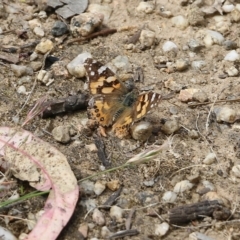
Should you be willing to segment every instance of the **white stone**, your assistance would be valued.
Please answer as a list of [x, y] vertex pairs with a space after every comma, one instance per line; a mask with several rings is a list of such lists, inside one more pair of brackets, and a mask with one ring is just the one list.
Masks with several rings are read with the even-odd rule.
[[206, 62], [203, 60], [195, 60], [197, 61], [192, 61], [192, 64], [191, 65], [194, 70], [199, 70], [197, 71], [202, 70], [202, 67], [203, 69], [206, 65]]
[[107, 5], [94, 4], [90, 4], [88, 7], [87, 11], [91, 13], [98, 13], [103, 14], [104, 17], [103, 22], [104, 24], [108, 23], [109, 20], [111, 16], [112, 12], [112, 8], [111, 8]]
[[222, 44], [224, 40], [224, 38], [222, 34], [218, 32], [210, 30], [207, 30], [206, 33], [205, 37], [204, 37], [203, 41], [206, 47], [209, 47], [213, 45], [214, 44], [222, 45]]
[[92, 218], [95, 223], [100, 226], [103, 226], [105, 223], [105, 219], [103, 213], [96, 208], [95, 208], [93, 212], [93, 214]]
[[184, 16], [180, 15], [178, 16], [176, 16], [171, 19], [173, 26], [174, 26], [182, 30], [184, 30], [187, 26], [188, 28], [189, 23], [188, 21]]
[[225, 106], [221, 107], [216, 107], [215, 106], [214, 111], [216, 115], [217, 122], [226, 122], [231, 123], [235, 122], [236, 118], [237, 115], [235, 110], [230, 108], [231, 107]]
[[116, 222], [121, 223], [123, 222], [123, 218], [122, 218], [124, 210], [121, 208], [115, 205], [111, 207], [110, 210], [110, 216], [111, 218], [116, 220]]
[[177, 46], [174, 42], [170, 41], [166, 41], [166, 43], [165, 41], [162, 47], [163, 51], [166, 52], [172, 51], [177, 52], [178, 51], [178, 47]]
[[142, 46], [149, 47], [151, 47], [155, 42], [155, 32], [148, 30], [142, 30], [140, 36], [139, 40]]
[[185, 180], [182, 181], [177, 183], [175, 186], [173, 191], [176, 193], [181, 193], [189, 190], [195, 185], [189, 182], [191, 181]]
[[174, 203], [175, 202], [177, 198], [177, 194], [176, 193], [171, 191], [168, 191], [164, 193], [162, 197], [162, 200], [165, 202]]
[[101, 181], [97, 181], [94, 186], [94, 190], [95, 194], [99, 196], [106, 188], [106, 183], [105, 183]]
[[127, 71], [131, 68], [131, 64], [130, 64], [127, 56], [122, 56], [120, 55], [118, 56], [112, 60], [112, 64], [118, 69], [122, 70]]
[[150, 2], [145, 2], [141, 1], [137, 7], [136, 10], [139, 12], [143, 12], [148, 14], [153, 12], [154, 10], [154, 4]]
[[4, 229], [1, 225], [0, 227], [0, 233], [1, 239], [6, 240], [17, 240], [17, 239], [10, 231], [5, 228]]
[[38, 17], [41, 19], [43, 19], [47, 18], [47, 13], [45, 11], [41, 11], [38, 13]]
[[108, 239], [109, 237], [112, 233], [107, 227], [108, 226], [103, 226], [101, 230], [101, 235], [103, 239]]
[[232, 171], [234, 175], [235, 176], [239, 178], [240, 178], [240, 165], [236, 165], [232, 167]]
[[204, 164], [209, 165], [210, 165], [215, 161], [216, 157], [215, 153], [209, 153], [205, 158], [203, 161]]
[[240, 55], [235, 51], [237, 50], [233, 50], [228, 53], [227, 54], [224, 59], [224, 60], [234, 62], [234, 61], [238, 61], [240, 59]]
[[26, 90], [25, 86], [21, 85], [23, 86], [19, 86], [17, 90], [18, 93], [21, 94], [26, 94]]
[[228, 13], [232, 11], [233, 11], [234, 7], [235, 8], [233, 4], [224, 4], [222, 7], [223, 12]]
[[38, 58], [38, 54], [34, 51], [30, 56], [29, 60], [30, 58], [30, 61], [33, 61], [37, 59]]
[[155, 235], [159, 236], [163, 236], [168, 232], [169, 228], [169, 224], [166, 222], [164, 222], [160, 224], [156, 224], [155, 227]]
[[35, 19], [33, 19], [29, 21], [28, 22], [30, 29], [34, 29], [36, 27], [42, 27], [42, 25], [40, 21], [41, 20]]
[[148, 122], [144, 121], [140, 121], [142, 122], [136, 123], [130, 128], [133, 139], [141, 141], [145, 141], [151, 136], [153, 127], [151, 126], [153, 125]]
[[226, 71], [229, 77], [230, 76], [231, 77], [238, 76], [239, 72], [238, 69], [233, 66], [229, 67], [231, 68], [226, 69]]
[[38, 36], [43, 37], [44, 36], [44, 32], [42, 28], [37, 26], [33, 29], [33, 32]]
[[80, 54], [70, 62], [67, 66], [67, 68], [70, 74], [78, 78], [81, 78], [85, 76], [86, 75], [86, 71], [84, 65], [84, 61], [88, 58], [92, 58], [92, 55], [90, 53], [86, 52]]
[[215, 186], [210, 182], [206, 180], [203, 180], [202, 183], [204, 187], [210, 189], [211, 191], [215, 191]]

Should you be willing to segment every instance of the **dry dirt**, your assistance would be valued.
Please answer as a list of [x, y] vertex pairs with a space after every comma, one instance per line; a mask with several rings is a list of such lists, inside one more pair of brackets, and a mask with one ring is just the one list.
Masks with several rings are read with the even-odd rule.
[[[122, 169], [91, 179], [95, 184], [95, 180], [118, 180], [124, 188], [117, 203], [125, 210], [123, 223], [117, 223], [111, 220], [108, 210], [102, 210], [106, 220], [106, 225], [113, 232], [124, 229], [125, 220], [131, 208], [136, 208], [136, 213], [132, 220], [132, 227], [140, 232], [137, 236], [127, 237], [122, 239], [160, 239], [155, 234], [155, 225], [163, 221], [157, 217], [148, 216], [148, 212], [156, 212], [160, 215], [166, 214], [173, 207], [202, 201], [202, 197], [197, 191], [202, 185], [203, 179], [211, 182], [219, 196], [226, 198], [230, 209], [235, 212], [239, 212], [239, 179], [233, 176], [231, 169], [239, 160], [237, 153], [239, 138], [239, 132], [237, 128], [233, 128], [233, 124], [217, 123], [214, 114], [208, 114], [212, 105], [206, 105], [190, 108], [187, 103], [183, 103], [178, 99], [179, 91], [169, 100], [162, 101], [158, 108], [151, 114], [147, 115], [146, 119], [154, 125], [156, 130], [148, 142], [141, 145], [132, 139], [120, 140], [111, 136], [104, 139], [107, 153], [111, 161], [112, 167], [119, 166], [136, 154], [154, 144], [158, 145], [170, 138], [160, 130], [162, 125], [168, 118], [177, 118], [181, 126], [171, 137], [171, 148], [152, 161], [134, 167]], [[191, 4], [184, 6], [179, 5], [181, 1], [173, 0], [156, 1], [155, 11], [150, 14], [140, 14], [135, 10], [140, 1], [135, 0], [127, 1], [121, 1], [113, 0], [109, 5], [113, 10], [111, 17], [106, 25], [110, 28], [116, 28], [118, 32], [108, 36], [96, 38], [84, 43], [60, 44], [51, 54], [68, 63], [79, 54], [84, 51], [90, 52], [95, 59], [107, 63], [119, 55], [127, 56], [135, 71], [136, 67], [142, 67], [144, 74], [144, 83], [135, 83], [139, 89], [153, 86], [153, 90], [164, 95], [171, 93], [171, 89], [166, 88], [164, 83], [170, 79], [176, 82], [182, 88], [194, 88], [202, 90], [207, 93], [209, 101], [213, 102], [217, 99], [239, 98], [239, 77], [227, 77], [223, 79], [218, 77], [224, 71], [224, 64], [222, 60], [228, 51], [223, 46], [215, 45], [208, 48], [204, 47], [190, 59], [188, 50], [182, 50], [189, 40], [196, 37], [200, 29], [207, 29], [215, 24], [213, 16], [205, 17], [205, 25], [195, 26], [188, 26], [184, 31], [172, 26], [171, 19], [162, 17], [157, 13], [161, 6], [172, 12], [173, 16], [180, 15], [186, 16]], [[79, 126], [82, 118], [87, 118], [86, 110], [46, 119], [36, 118], [24, 128], [56, 147], [65, 154], [78, 180], [98, 172], [101, 164], [96, 153], [91, 153], [85, 146], [94, 142], [93, 136], [81, 136], [65, 145], [55, 141], [49, 132], [55, 127], [61, 125]], [[0, 126], [16, 126], [12, 119], [19, 111], [28, 97], [17, 93], [18, 79], [11, 70], [8, 62], [2, 62], [0, 76]], [[183, 228], [170, 226], [170, 230], [162, 239], [188, 239], [189, 234], [195, 231], [203, 233], [214, 239], [236, 239], [240, 236], [239, 227], [233, 224], [216, 225], [216, 220], [208, 219], [209, 226], [201, 228], [202, 221], [190, 223]], [[45, 95], [50, 99], [65, 97], [83, 90], [85, 79], [69, 78], [55, 79], [54, 83], [47, 87], [38, 82], [31, 97], [20, 114], [20, 122], [23, 121], [36, 100]], [[176, 56], [168, 56], [170, 62], [174, 62], [178, 59], [201, 60], [206, 61], [206, 66], [202, 71], [191, 68], [181, 72], [155, 68], [154, 57], [163, 56], [162, 45], [167, 40], [171, 40], [178, 46], [179, 50]], [[93, 223], [92, 217], [79, 202], [88, 198], [95, 199], [98, 206], [104, 203], [112, 193], [108, 188], [100, 196], [88, 195], [82, 193], [73, 216], [58, 238], [60, 240], [80, 239], [78, 228], [82, 222]], [[2, 18], [0, 26], [4, 29], [0, 39], [2, 45], [20, 46], [26, 43], [41, 40], [30, 29], [27, 33], [30, 39], [24, 40], [18, 38], [15, 32], [8, 32], [8, 30], [22, 30], [22, 22], [16, 21], [23, 13], [19, 13], [12, 21]], [[45, 197], [38, 198], [26, 201], [4, 210], [1, 214], [18, 216], [23, 219], [27, 217], [28, 212], [36, 213], [44, 206]], [[126, 50], [126, 40], [142, 27], [154, 31], [156, 35], [156, 43], [149, 48], [142, 49], [138, 41], [135, 46], [135, 50]], [[193, 188], [186, 192], [178, 194], [177, 200], [171, 204], [162, 202], [163, 192], [172, 191], [177, 182], [195, 175], [200, 175]], [[24, 221], [20, 220], [10, 221], [7, 228], [17, 236], [22, 232], [27, 232], [27, 227]], [[51, 28], [56, 19], [54, 12], [48, 14], [48, 19], [42, 20], [47, 38], [54, 40], [50, 33]], [[232, 23], [225, 38], [238, 42], [239, 32], [239, 23]], [[101, 239], [101, 227], [96, 225], [89, 231], [87, 239], [95, 237]], [[203, 165], [203, 159], [213, 150], [218, 158], [210, 165]], [[30, 191], [28, 184], [18, 181], [18, 190]], [[31, 91], [35, 74], [29, 83], [23, 83], [27, 91]], [[138, 193], [150, 194], [149, 201], [139, 199]], [[189, 135], [190, 130], [198, 131], [198, 136], [195, 140]], [[239, 102], [227, 103], [232, 108], [238, 110]], [[29, 66], [30, 62], [27, 56], [19, 64]], [[147, 187], [143, 182], [154, 180], [153, 186]], [[206, 132], [206, 124], [208, 120], [210, 125]], [[1, 216], [1, 225], [6, 226]], [[153, 208], [148, 206], [157, 203]], [[224, 106], [225, 102], [217, 105]], [[31, 52], [33, 48], [25, 50]]]

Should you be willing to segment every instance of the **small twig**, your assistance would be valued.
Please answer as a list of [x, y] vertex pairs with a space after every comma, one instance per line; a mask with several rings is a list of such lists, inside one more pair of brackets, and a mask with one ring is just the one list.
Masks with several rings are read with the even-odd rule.
[[135, 229], [130, 229], [132, 230], [126, 230], [120, 231], [115, 233], [110, 236], [109, 235], [109, 239], [123, 238], [123, 237], [128, 236], [133, 236], [139, 234], [139, 231]]
[[212, 105], [209, 111], [206, 122], [206, 132], [208, 132], [208, 130], [209, 124], [208, 124], [211, 113], [213, 110], [214, 104], [215, 106], [216, 98]]
[[68, 41], [67, 44], [73, 43], [75, 42], [79, 42], [87, 40], [98, 37], [99, 36], [105, 36], [111, 34], [113, 34], [117, 32], [117, 29], [104, 29], [102, 30], [89, 35], [86, 37], [76, 38]]
[[132, 208], [129, 214], [127, 219], [126, 220], [125, 224], [126, 230], [129, 230], [131, 227], [131, 222], [134, 214], [136, 210], [136, 208]]
[[190, 103], [189, 102], [188, 107], [192, 107], [204, 105], [213, 104], [214, 102], [214, 104], [218, 103], [227, 102], [236, 102], [240, 101], [240, 98], [236, 98], [238, 99], [232, 99], [226, 100], [228, 99], [224, 100], [220, 100], [212, 102], [208, 102], [198, 103]]

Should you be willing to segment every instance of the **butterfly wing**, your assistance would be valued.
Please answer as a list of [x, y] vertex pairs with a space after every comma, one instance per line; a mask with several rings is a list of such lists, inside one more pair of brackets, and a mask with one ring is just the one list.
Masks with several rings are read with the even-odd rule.
[[113, 122], [116, 117], [116, 114], [123, 111], [124, 106], [122, 104], [122, 99], [124, 95], [128, 93], [128, 89], [126, 87], [121, 81], [117, 79], [115, 75], [109, 68], [105, 66], [101, 63], [90, 58], [86, 59], [84, 64], [89, 81], [89, 88], [90, 92], [93, 96], [89, 102], [88, 113], [90, 118], [95, 120], [102, 126], [110, 126]]
[[133, 106], [131, 107], [126, 108], [124, 111], [113, 125], [112, 128], [115, 133], [117, 137], [122, 138], [128, 135], [129, 132], [128, 132], [130, 125], [139, 120], [147, 114], [152, 108], [156, 107], [162, 98], [163, 97], [159, 94], [152, 92], [147, 92], [149, 93], [144, 93], [139, 95], [136, 100]]
[[110, 69], [99, 62], [90, 58], [89, 58], [87, 59], [86, 59], [84, 64], [89, 81], [89, 89], [91, 94], [94, 95], [100, 94], [109, 95], [120, 96], [126, 94], [128, 91], [126, 87], [121, 81], [117, 79], [115, 75]]

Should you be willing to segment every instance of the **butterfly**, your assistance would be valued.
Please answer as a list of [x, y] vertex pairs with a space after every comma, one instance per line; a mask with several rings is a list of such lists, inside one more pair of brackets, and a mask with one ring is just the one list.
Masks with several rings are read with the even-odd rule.
[[89, 118], [96, 120], [101, 127], [112, 127], [112, 130], [115, 135], [120, 138], [126, 137], [129, 133], [129, 127], [135, 122], [139, 120], [147, 114], [150, 110], [156, 106], [162, 98], [160, 94], [151, 91], [146, 93], [139, 94], [137, 89], [130, 89], [121, 81], [115, 75], [108, 67], [97, 61], [91, 58], [87, 58], [84, 63], [89, 83], [89, 88], [92, 98], [90, 99], [88, 108]]

